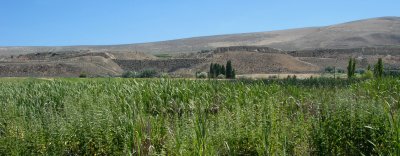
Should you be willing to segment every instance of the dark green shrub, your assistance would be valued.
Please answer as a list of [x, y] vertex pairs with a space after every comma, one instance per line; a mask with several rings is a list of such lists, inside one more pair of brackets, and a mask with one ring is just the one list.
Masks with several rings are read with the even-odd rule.
[[214, 50], [201, 50], [200, 53], [205, 53], [212, 52]]
[[124, 72], [122, 75], [123, 78], [134, 78], [138, 77], [138, 74], [136, 72], [132, 71], [126, 71], [128, 72]]
[[79, 76], [79, 78], [87, 78], [88, 77], [86, 73], [81, 73]]
[[337, 70], [337, 73], [345, 73], [345, 70], [340, 68], [335, 69]]
[[219, 79], [225, 79], [226, 78], [225, 75], [221, 74], [216, 77]]
[[151, 78], [158, 77], [159, 75], [159, 74], [156, 70], [152, 69], [148, 69], [141, 71], [138, 76], [140, 78]]
[[196, 74], [196, 78], [204, 79], [208, 77], [208, 74], [205, 72], [201, 72]]
[[362, 74], [366, 73], [365, 72], [365, 70], [363, 69], [357, 69], [356, 68], [355, 73]]
[[374, 76], [373, 72], [369, 70], [367, 70], [364, 74], [363, 72], [362, 78], [365, 79], [372, 79]]
[[328, 73], [334, 73], [335, 68], [330, 66], [327, 67], [323, 70]]
[[162, 75], [155, 70], [151, 69], [147, 69], [145, 70], [144, 70], [140, 72], [128, 71], [123, 73], [122, 76], [124, 78], [149, 78], [160, 77], [160, 75]]
[[385, 70], [383, 74], [384, 76], [393, 77], [400, 77], [400, 70]]

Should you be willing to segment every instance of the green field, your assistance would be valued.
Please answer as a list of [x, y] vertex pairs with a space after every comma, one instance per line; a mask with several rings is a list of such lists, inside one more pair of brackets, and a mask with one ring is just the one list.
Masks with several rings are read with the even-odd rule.
[[400, 79], [390, 78], [364, 81], [326, 78], [298, 80], [242, 81], [207, 81], [160, 79], [54, 79], [50, 80], [28, 79], [0, 79], [0, 155], [363, 155], [400, 155], [400, 122], [399, 117]]

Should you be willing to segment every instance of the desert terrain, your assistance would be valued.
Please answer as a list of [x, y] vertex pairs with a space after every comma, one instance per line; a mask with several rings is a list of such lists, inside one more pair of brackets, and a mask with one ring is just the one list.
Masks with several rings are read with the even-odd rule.
[[186, 76], [192, 76], [197, 72], [207, 72], [211, 63], [224, 63], [231, 59], [238, 74], [265, 74], [284, 73], [311, 74], [324, 72], [325, 67], [336, 67], [345, 71], [349, 57], [357, 58], [357, 68], [364, 68], [375, 63], [379, 57], [384, 59], [386, 69], [398, 70], [400, 66], [400, 17], [383, 17], [356, 21], [323, 27], [305, 28], [268, 32], [225, 35], [192, 38], [141, 44], [92, 46], [46, 47], [0, 47], [0, 77], [75, 77], [83, 73], [92, 76], [117, 76], [127, 71], [139, 71], [147, 69], [154, 69], [164, 73]]

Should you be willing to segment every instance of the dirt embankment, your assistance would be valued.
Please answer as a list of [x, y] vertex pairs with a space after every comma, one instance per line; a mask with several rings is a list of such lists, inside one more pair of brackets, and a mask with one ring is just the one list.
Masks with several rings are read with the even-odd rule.
[[250, 46], [232, 46], [230, 47], [224, 47], [216, 48], [214, 51], [214, 53], [234, 52], [240, 51], [245, 52], [254, 52], [271, 53], [282, 53], [283, 51], [276, 49], [268, 47]]
[[335, 58], [339, 56], [356, 57], [356, 56], [367, 55], [399, 55], [400, 53], [400, 47], [365, 47], [363, 48], [340, 49], [318, 49], [312, 50], [292, 51], [288, 51], [287, 54], [288, 54], [295, 57], [307, 57], [328, 58]]
[[12, 57], [4, 59], [0, 63], [0, 76], [5, 77], [58, 77], [56, 76], [65, 77], [75, 77], [80, 75], [84, 73], [90, 76], [105, 75], [119, 75], [124, 71], [111, 59], [115, 59], [115, 55], [108, 53], [94, 53], [83, 51], [77, 52], [60, 52], [56, 53], [52, 52], [41, 53], [37, 53], [22, 55], [16, 57]]
[[80, 68], [73, 64], [63, 63], [1, 63], [0, 66], [0, 77], [75, 77], [79, 75], [82, 71]]
[[191, 68], [199, 64], [205, 63], [207, 59], [168, 59], [164, 60], [114, 60], [123, 70], [128, 71], [140, 71], [146, 69], [154, 69], [158, 71], [165, 72], [173, 72], [179, 69], [184, 68]]

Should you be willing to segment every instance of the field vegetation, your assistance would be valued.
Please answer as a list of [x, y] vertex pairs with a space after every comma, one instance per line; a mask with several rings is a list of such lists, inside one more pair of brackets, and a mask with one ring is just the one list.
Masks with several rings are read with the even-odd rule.
[[400, 155], [400, 122], [399, 118], [400, 82], [399, 78], [386, 78], [362, 80], [354, 79], [315, 78], [301, 80], [294, 78], [258, 81], [246, 80], [229, 80], [225, 81], [211, 80], [135, 79], [107, 78], [109, 79], [91, 78], [93, 79], [50, 79], [46, 80], [32, 79], [0, 79], [0, 155]]

